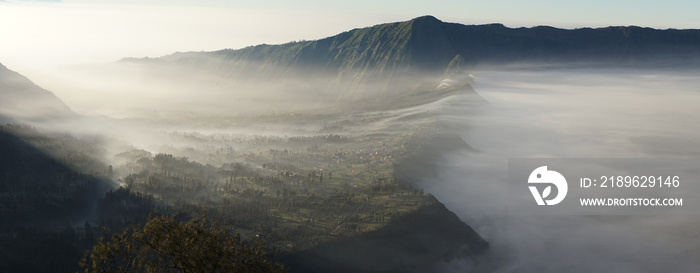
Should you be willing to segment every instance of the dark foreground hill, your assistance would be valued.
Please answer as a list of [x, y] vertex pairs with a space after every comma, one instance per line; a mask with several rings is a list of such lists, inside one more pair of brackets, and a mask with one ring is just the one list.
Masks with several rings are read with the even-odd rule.
[[[91, 213], [100, 196], [108, 186], [92, 176], [79, 173], [28, 143], [16, 135], [28, 132], [34, 132], [32, 128], [22, 125], [0, 125], [0, 181], [0, 272], [74, 272], [78, 269], [77, 262], [80, 258], [84, 249], [93, 243], [94, 238], [86, 238], [83, 232], [81, 237], [71, 226], [86, 220]], [[50, 144], [49, 140], [32, 133], [33, 141]]]

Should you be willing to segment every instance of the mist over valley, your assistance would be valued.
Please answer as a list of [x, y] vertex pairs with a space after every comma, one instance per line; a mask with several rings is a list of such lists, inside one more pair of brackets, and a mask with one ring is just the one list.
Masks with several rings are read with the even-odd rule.
[[0, 267], [12, 272], [26, 267], [34, 249], [67, 248], [66, 258], [44, 262], [29, 270], [39, 272], [52, 266], [60, 271], [76, 271], [83, 250], [92, 250], [102, 228], [108, 229], [106, 239], [133, 225], [142, 225], [160, 214], [185, 222], [204, 212], [247, 245], [263, 244], [269, 260], [283, 264], [289, 272], [621, 272], [698, 271], [697, 215], [587, 216], [512, 215], [508, 206], [508, 158], [698, 158], [700, 133], [698, 129], [700, 30], [660, 30], [637, 27], [586, 28], [569, 30], [549, 27], [509, 28], [501, 24], [467, 25], [443, 22], [430, 15], [406, 21], [355, 29], [322, 39], [206, 52], [179, 52], [156, 58], [125, 58], [112, 63], [64, 66], [36, 83], [0, 65], [0, 160], [3, 164], [0, 188], [0, 233], [5, 240], [0, 250], [26, 245], [26, 252], [0, 259]]

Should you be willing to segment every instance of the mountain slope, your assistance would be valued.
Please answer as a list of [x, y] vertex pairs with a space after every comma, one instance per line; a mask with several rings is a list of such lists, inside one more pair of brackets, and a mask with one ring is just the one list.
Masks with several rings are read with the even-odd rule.
[[296, 253], [281, 258], [291, 272], [442, 272], [438, 268], [440, 263], [447, 263], [456, 259], [463, 259], [467, 257], [473, 257], [488, 251], [489, 245], [482, 237], [450, 211], [441, 203], [435, 203], [397, 218], [379, 230], [321, 245], [308, 251]]
[[308, 41], [276, 45], [260, 45], [237, 50], [222, 50], [213, 52], [195, 53], [177, 53], [161, 58], [169, 62], [189, 64], [200, 64], [205, 63], [212, 68], [233, 71], [232, 75], [261, 75], [273, 78], [288, 74], [302, 74], [298, 72], [310, 69], [321, 71], [343, 72], [349, 70], [358, 70], [365, 71], [369, 74], [376, 72], [385, 72], [403, 68], [409, 64], [408, 44], [411, 34], [411, 21], [398, 23], [385, 24], [363, 29], [357, 29], [316, 41]]
[[413, 59], [423, 60], [430, 65], [442, 65], [458, 54], [465, 58], [467, 63], [474, 65], [482, 63], [546, 62], [580, 62], [611, 63], [621, 65], [633, 65], [651, 61], [669, 60], [680, 61], [689, 58], [700, 58], [700, 30], [660, 30], [631, 26], [627, 27], [585, 28], [572, 30], [541, 26], [530, 28], [508, 28], [500, 24], [480, 25], [472, 26], [440, 22], [431, 17], [416, 18], [428, 22], [418, 25], [414, 24], [413, 38], [416, 43]]
[[71, 117], [75, 116], [75, 113], [62, 101], [52, 93], [36, 85], [27, 78], [16, 72], [11, 70], [0, 64], [0, 117], [7, 119], [18, 121], [36, 121], [40, 120]]
[[700, 57], [700, 30], [659, 30], [632, 26], [626, 27], [587, 28], [571, 30], [542, 26], [530, 28], [508, 28], [500, 24], [478, 25], [466, 25], [443, 22], [431, 16], [422, 16], [409, 21], [384, 24], [353, 30], [320, 40], [290, 43], [279, 45], [261, 45], [235, 50], [228, 49], [213, 52], [177, 53], [161, 58], [167, 62], [205, 65], [210, 68], [228, 71], [230, 76], [245, 75], [256, 75], [274, 78], [300, 71], [314, 70], [342, 74], [351, 71], [364, 77], [375, 75], [387, 76], [410, 69], [419, 70], [445, 69], [451, 61], [459, 55], [465, 60], [464, 65], [487, 63], [574, 61], [612, 62], [622, 64], [663, 59], [679, 60]]
[[[82, 174], [72, 169], [19, 137], [24, 134], [26, 138], [33, 138], [36, 142], [51, 143], [51, 139], [38, 134], [33, 128], [25, 125], [0, 125], [0, 171], [3, 175], [0, 179], [0, 193], [3, 197], [0, 201], [0, 231], [23, 226], [33, 227], [58, 223], [87, 214], [99, 197], [99, 192], [104, 192], [106, 185], [94, 177]], [[51, 144], [61, 145], [65, 143], [57, 141]]]
[[[271, 89], [296, 94], [311, 90], [314, 97], [326, 102], [356, 101], [363, 99], [375, 100], [377, 95], [390, 98], [400, 93], [425, 91], [426, 82], [440, 80], [451, 73], [486, 65], [502, 65], [526, 63], [613, 66], [665, 66], [674, 67], [700, 64], [700, 30], [659, 30], [632, 26], [628, 27], [585, 28], [572, 30], [541, 26], [530, 28], [508, 28], [501, 24], [467, 25], [443, 22], [432, 16], [423, 16], [408, 21], [382, 24], [370, 27], [355, 29], [319, 40], [295, 42], [278, 45], [258, 45], [235, 50], [228, 49], [211, 52], [192, 52], [176, 53], [156, 59], [124, 59], [119, 63], [140, 66], [132, 70], [158, 77], [169, 83], [175, 81], [186, 84], [193, 80], [214, 83], [214, 87], [229, 90], [250, 89], [250, 83], [256, 91]], [[259, 88], [262, 83], [269, 84], [270, 88]], [[231, 84], [239, 86], [230, 89]]]

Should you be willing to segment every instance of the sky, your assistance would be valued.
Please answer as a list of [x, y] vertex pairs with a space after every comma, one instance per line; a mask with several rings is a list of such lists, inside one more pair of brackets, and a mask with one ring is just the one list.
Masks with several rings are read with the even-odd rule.
[[63, 65], [112, 62], [125, 57], [157, 57], [181, 51], [209, 51], [227, 48], [238, 48], [265, 43], [275, 44], [298, 40], [312, 40], [328, 37], [347, 30], [388, 22], [402, 21], [429, 14], [444, 21], [468, 24], [502, 23], [510, 27], [549, 25], [562, 28], [599, 27], [614, 25], [637, 25], [658, 28], [700, 28], [700, 18], [695, 14], [700, 8], [700, 1], [603, 1], [599, 0], [579, 1], [557, 0], [522, 1], [474, 1], [470, 0], [392, 1], [361, 0], [347, 1], [314, 1], [310, 0], [276, 1], [245, 0], [239, 1], [209, 0], [204, 1], [182, 0], [46, 0], [40, 1], [0, 0], [0, 63], [16, 71], [27, 73], [50, 70]]

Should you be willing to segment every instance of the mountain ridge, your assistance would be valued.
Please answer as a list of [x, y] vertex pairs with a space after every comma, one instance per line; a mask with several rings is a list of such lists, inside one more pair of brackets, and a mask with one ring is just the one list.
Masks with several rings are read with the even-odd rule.
[[[285, 66], [278, 73], [290, 72], [288, 68], [303, 68], [311, 66], [343, 72], [352, 69], [371, 74], [376, 72], [383, 74], [410, 69], [444, 69], [455, 56], [461, 55], [468, 65], [491, 62], [502, 63], [517, 61], [540, 61], [571, 60], [582, 61], [591, 60], [619, 62], [639, 60], [652, 56], [681, 58], [690, 56], [696, 58], [700, 57], [700, 29], [671, 29], [661, 30], [636, 26], [595, 28], [564, 29], [547, 26], [509, 28], [501, 24], [468, 25], [444, 22], [428, 14], [408, 21], [381, 24], [363, 28], [358, 28], [318, 40], [297, 42], [275, 45], [264, 44], [237, 49], [226, 49], [208, 52], [182, 52], [164, 56], [159, 59], [172, 62], [187, 62], [188, 58], [206, 56], [223, 58], [217, 65], [221, 67], [241, 65], [234, 62], [254, 61], [263, 62], [262, 71], [272, 65]], [[250, 65], [242, 64], [243, 71], [251, 69]]]
[[528, 64], [541, 65], [563, 65], [609, 67], [700, 67], [700, 29], [679, 30], [675, 29], [660, 30], [633, 26], [596, 28], [563, 29], [546, 26], [510, 28], [500, 24], [468, 25], [444, 22], [428, 14], [408, 21], [387, 23], [354, 29], [321, 39], [273, 45], [264, 44], [237, 49], [225, 49], [207, 52], [179, 52], [157, 58], [123, 59], [119, 62], [154, 68], [150, 73], [157, 75], [167, 70], [182, 72], [189, 78], [214, 80], [220, 86], [233, 82], [276, 83], [287, 87], [296, 85], [303, 90], [310, 90], [304, 80], [311, 74], [316, 83], [312, 85], [326, 101], [352, 101], [369, 96], [391, 97], [404, 92], [423, 92], [418, 87], [427, 82], [438, 81], [454, 73], [491, 66]]
[[14, 121], [33, 121], [56, 118], [65, 118], [78, 116], [64, 102], [53, 93], [40, 87], [26, 77], [17, 72], [11, 70], [0, 63], [0, 118], [10, 119]]

